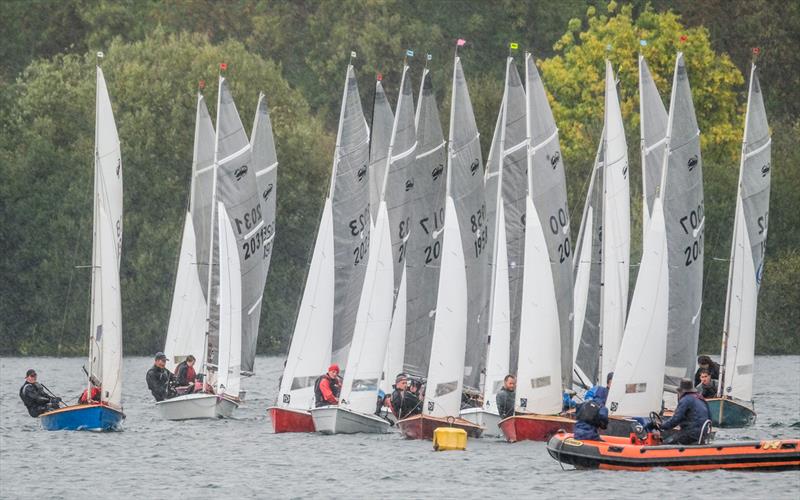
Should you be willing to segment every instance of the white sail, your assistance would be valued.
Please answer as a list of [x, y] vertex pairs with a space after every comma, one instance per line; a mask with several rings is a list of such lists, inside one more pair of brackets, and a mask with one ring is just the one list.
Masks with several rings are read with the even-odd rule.
[[401, 278], [400, 285], [395, 302], [395, 307], [392, 319], [386, 353], [383, 372], [383, 378], [380, 388], [387, 394], [391, 393], [395, 378], [399, 373], [403, 372], [405, 352], [406, 334], [407, 304], [407, 272], [404, 267]]
[[463, 383], [464, 357], [466, 346], [467, 310], [468, 304], [465, 262], [455, 204], [452, 197], [448, 195], [446, 200], [442, 255], [436, 314], [423, 412], [427, 415], [442, 417], [459, 416]]
[[605, 139], [603, 170], [603, 199], [601, 288], [602, 292], [601, 331], [602, 336], [601, 365], [601, 380], [614, 369], [625, 324], [628, 301], [629, 267], [630, 255], [630, 200], [627, 146], [614, 75], [610, 62], [606, 61]]
[[96, 83], [96, 115], [94, 185], [93, 258], [90, 346], [89, 358], [90, 366], [90, 378], [100, 383], [102, 390], [101, 400], [118, 408], [121, 404], [122, 335], [119, 269], [122, 238], [122, 172], [119, 140], [108, 93], [102, 70], [97, 66]]
[[206, 304], [196, 267], [197, 263], [195, 233], [191, 213], [187, 212], [180, 249], [180, 253], [172, 304], [168, 326], [164, 352], [168, 358], [168, 368], [171, 370], [188, 356], [192, 355], [199, 359], [203, 352], [205, 339], [206, 319], [203, 313], [206, 309]]
[[741, 158], [740, 173], [737, 199], [723, 336], [722, 365], [720, 380], [720, 394], [747, 401], [753, 400], [753, 370], [757, 305], [757, 298], [762, 278], [769, 216], [769, 204], [771, 173], [771, 139], [761, 89], [754, 64], [751, 69], [750, 83]]
[[652, 215], [644, 243], [642, 260], [614, 373], [614, 379], [608, 397], [610, 413], [625, 416], [647, 416], [650, 411], [661, 411], [664, 379], [664, 364], [666, 357], [667, 317], [668, 313], [669, 285], [666, 232], [661, 197], [654, 199]]
[[314, 404], [313, 386], [316, 379], [330, 362], [331, 356], [331, 340], [334, 311], [334, 253], [332, 207], [331, 198], [326, 198], [315, 245], [295, 327], [281, 380], [277, 405], [299, 409], [311, 409]]
[[377, 393], [383, 369], [392, 318], [393, 300], [393, 262], [388, 213], [385, 200], [381, 198], [375, 228], [371, 236], [372, 246], [368, 259], [365, 278], [360, 300], [347, 366], [345, 370], [340, 397], [341, 404], [354, 411], [370, 414], [374, 412]]
[[494, 282], [490, 314], [489, 347], [487, 355], [486, 372], [483, 395], [484, 399], [484, 409], [497, 413], [495, 405], [496, 395], [502, 386], [505, 377], [509, 371], [510, 347], [510, 302], [508, 280], [508, 265], [506, 241], [506, 223], [503, 203], [498, 204], [496, 243], [494, 255]]
[[660, 95], [644, 58], [640, 54], [639, 59], [639, 90], [640, 112], [641, 153], [642, 163], [643, 203], [643, 239], [646, 235], [647, 229], [651, 215], [653, 201], [657, 195], [661, 181], [666, 140], [668, 115]]
[[547, 243], [540, 219], [530, 195], [527, 201], [525, 233], [525, 271], [523, 279], [523, 292], [516, 397], [515, 408], [521, 412], [544, 414], [555, 414], [561, 411], [562, 402], [561, 393], [561, 341], [559, 314]]
[[241, 270], [237, 240], [226, 210], [224, 203], [218, 201], [219, 269], [219, 360], [215, 390], [219, 394], [226, 394], [238, 399], [240, 388], [242, 327], [242, 316], [241, 312], [242, 298]]

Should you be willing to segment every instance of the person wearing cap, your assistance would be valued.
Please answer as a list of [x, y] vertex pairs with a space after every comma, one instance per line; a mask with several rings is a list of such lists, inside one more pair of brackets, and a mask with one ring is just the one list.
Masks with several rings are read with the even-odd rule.
[[503, 386], [496, 395], [496, 404], [499, 416], [503, 419], [514, 415], [515, 407], [515, 399], [516, 379], [514, 375], [509, 374], [504, 377]]
[[[697, 391], [691, 380], [682, 378], [678, 390], [678, 404], [672, 417], [665, 421], [659, 426], [661, 430], [669, 430], [680, 426], [680, 430], [674, 433], [664, 440], [666, 444], [699, 444], [705, 426], [708, 420], [710, 426], [710, 412], [706, 401]], [[656, 427], [655, 423], [649, 423], [648, 428]]]
[[30, 416], [35, 418], [48, 411], [58, 408], [62, 398], [55, 397], [48, 393], [44, 387], [37, 382], [37, 374], [35, 370], [29, 369], [26, 373], [25, 381], [20, 389], [19, 394]]
[[698, 356], [698, 368], [696, 371], [694, 378], [694, 385], [696, 386], [701, 383], [700, 378], [700, 374], [703, 369], [707, 370], [711, 376], [710, 379], [718, 381], [719, 379], [720, 365], [712, 360], [709, 356], [705, 355]]
[[402, 419], [422, 413], [422, 408], [421, 401], [417, 394], [411, 391], [409, 387], [409, 376], [403, 372], [397, 375], [394, 386], [394, 390], [391, 396], [391, 407], [394, 414], [398, 419]]
[[317, 379], [314, 386], [315, 398], [315, 407], [321, 407], [339, 404], [338, 398], [340, 394], [342, 381], [339, 375], [339, 368], [338, 364], [333, 364], [329, 366], [328, 371]]
[[167, 358], [163, 352], [158, 352], [155, 356], [153, 365], [148, 371], [146, 377], [148, 388], [157, 402], [160, 402], [176, 395], [174, 388], [175, 377], [170, 371], [165, 368]]

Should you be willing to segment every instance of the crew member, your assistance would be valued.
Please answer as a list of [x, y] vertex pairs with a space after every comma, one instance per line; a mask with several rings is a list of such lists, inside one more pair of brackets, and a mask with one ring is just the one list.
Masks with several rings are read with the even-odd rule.
[[578, 405], [576, 413], [576, 422], [574, 426], [574, 438], [578, 440], [601, 440], [598, 429], [606, 429], [609, 421], [607, 408], [597, 399], [588, 399]]
[[396, 378], [394, 386], [394, 390], [391, 397], [391, 404], [394, 415], [399, 419], [402, 419], [422, 413], [422, 408], [421, 401], [417, 395], [409, 389], [409, 384], [408, 375], [404, 373], [400, 373]]
[[339, 398], [342, 382], [338, 375], [340, 370], [338, 364], [333, 364], [329, 366], [327, 373], [317, 378], [314, 386], [315, 398], [315, 407], [320, 407], [339, 404]]
[[516, 379], [513, 375], [509, 374], [504, 377], [503, 386], [496, 395], [496, 404], [499, 416], [503, 419], [514, 415], [515, 405], [515, 397]]
[[694, 381], [694, 386], [700, 385], [700, 371], [704, 369], [708, 370], [712, 380], [719, 380], [720, 365], [714, 362], [710, 357], [705, 355], [698, 356], [698, 368], [695, 374]]
[[717, 380], [712, 379], [709, 370], [705, 369], [699, 369], [700, 383], [696, 386], [696, 390], [705, 398], [714, 398], [717, 396], [718, 388], [718, 384]]
[[91, 402], [96, 403], [101, 401], [101, 396], [102, 392], [100, 387], [99, 387], [93, 383], [91, 385], [91, 389], [87, 389], [83, 391], [79, 397], [78, 402], [80, 404], [87, 404]]
[[175, 381], [175, 376], [165, 368], [167, 358], [163, 352], [159, 352], [155, 355], [154, 364], [147, 372], [146, 379], [148, 387], [156, 401], [159, 402], [174, 396], [176, 394], [173, 386]]
[[607, 374], [607, 383], [605, 387], [598, 385], [594, 386], [587, 391], [584, 395], [584, 401], [591, 400], [597, 401], [601, 406], [605, 405], [613, 378], [614, 374], [612, 371]]
[[27, 409], [30, 416], [35, 418], [44, 413], [58, 408], [62, 398], [55, 397], [48, 393], [42, 385], [37, 382], [37, 373], [32, 369], [27, 370], [24, 384], [20, 387], [19, 395]]
[[176, 381], [176, 385], [179, 387], [187, 387], [187, 392], [192, 393], [195, 387], [196, 375], [195, 369], [193, 367], [196, 361], [194, 355], [188, 355], [186, 359], [177, 365], [175, 369]]
[[[680, 426], [680, 430], [665, 439], [665, 443], [674, 444], [699, 444], [703, 429], [707, 421], [710, 423], [710, 412], [706, 402], [689, 379], [682, 379], [678, 389], [679, 402], [673, 416], [660, 425], [660, 429], [667, 430]], [[651, 429], [657, 425], [651, 422], [647, 427]]]

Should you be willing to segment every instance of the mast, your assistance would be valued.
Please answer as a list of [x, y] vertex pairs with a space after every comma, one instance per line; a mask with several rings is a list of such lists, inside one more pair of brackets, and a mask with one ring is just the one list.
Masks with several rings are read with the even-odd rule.
[[94, 161], [93, 169], [94, 173], [93, 189], [92, 250], [92, 282], [90, 300], [90, 322], [89, 345], [89, 371], [87, 379], [87, 394], [91, 397], [92, 379], [92, 361], [95, 354], [94, 349], [94, 340], [96, 333], [94, 326], [96, 324], [95, 317], [98, 308], [95, 306], [96, 296], [95, 288], [98, 278], [97, 252], [98, 238], [97, 230], [98, 222], [98, 178], [99, 174], [98, 169], [99, 162], [98, 145], [99, 111], [99, 90], [98, 83], [100, 76], [100, 72], [99, 61], [102, 57], [102, 52], [98, 52], [97, 56], [96, 71], [96, 92], [95, 115]]

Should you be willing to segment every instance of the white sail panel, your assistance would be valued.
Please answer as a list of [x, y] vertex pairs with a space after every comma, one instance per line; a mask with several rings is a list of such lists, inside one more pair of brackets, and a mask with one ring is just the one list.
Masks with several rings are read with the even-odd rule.
[[242, 295], [241, 271], [239, 258], [238, 243], [226, 209], [224, 203], [218, 201], [219, 247], [219, 308], [220, 314], [218, 366], [216, 392], [238, 398], [240, 389], [242, 326], [242, 317], [241, 313]]
[[484, 397], [484, 409], [497, 413], [495, 405], [496, 394], [502, 386], [505, 377], [509, 372], [510, 346], [510, 303], [508, 281], [508, 267], [506, 241], [506, 224], [503, 203], [498, 206], [497, 226], [497, 240], [494, 264], [495, 268], [491, 316], [489, 335], [489, 347], [487, 356], [486, 373], [483, 393]]
[[438, 305], [433, 333], [432, 346], [423, 411], [427, 415], [442, 417], [459, 416], [462, 394], [464, 362], [464, 355], [466, 347], [466, 337], [468, 300], [467, 293], [467, 279], [465, 271], [465, 262], [455, 204], [449, 195], [446, 200], [446, 208], [442, 260], [437, 300]]
[[325, 202], [316, 241], [296, 322], [281, 381], [277, 405], [299, 409], [311, 409], [314, 404], [313, 386], [316, 379], [330, 362], [331, 356], [331, 341], [334, 313], [334, 283], [335, 282], [332, 202], [328, 197]]
[[640, 125], [643, 193], [643, 237], [645, 236], [649, 222], [653, 202], [660, 189], [666, 140], [668, 115], [660, 95], [644, 58], [640, 54], [639, 64]]
[[661, 199], [657, 197], [653, 205], [653, 212], [644, 245], [642, 260], [614, 373], [614, 379], [608, 397], [608, 405], [611, 414], [626, 416], [647, 416], [650, 411], [661, 411], [664, 382], [664, 362], [666, 357], [667, 318], [670, 285], [666, 235]]
[[396, 376], [404, 370], [404, 364], [406, 333], [407, 305], [407, 271], [404, 267], [399, 289], [395, 303], [395, 307], [390, 330], [389, 339], [386, 351], [386, 356], [383, 373], [383, 379], [381, 383], [381, 389], [388, 394], [392, 392], [392, 388]]
[[523, 279], [523, 292], [519, 352], [519, 366], [517, 377], [516, 401], [515, 406], [517, 411], [525, 413], [556, 414], [561, 411], [562, 401], [561, 367], [560, 362], [562, 351], [559, 315], [547, 243], [540, 219], [530, 195], [527, 200], [525, 236], [525, 271]]

